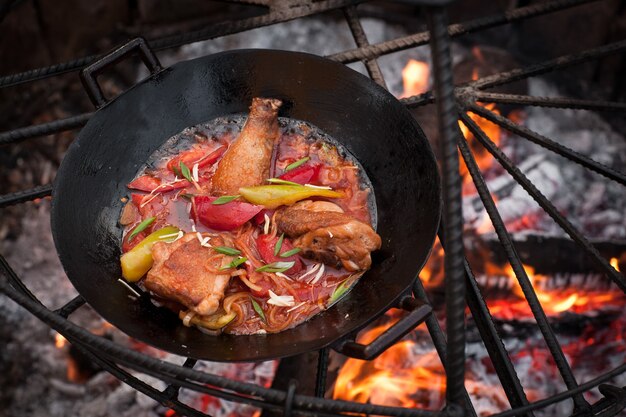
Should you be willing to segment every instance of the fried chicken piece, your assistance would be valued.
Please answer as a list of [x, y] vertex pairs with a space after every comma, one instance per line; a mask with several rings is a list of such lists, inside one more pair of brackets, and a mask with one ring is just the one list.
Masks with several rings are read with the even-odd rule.
[[346, 214], [335, 204], [328, 202], [307, 200], [295, 204], [276, 213], [276, 220], [279, 231], [294, 239], [292, 244], [302, 250], [302, 255], [320, 262], [337, 267], [343, 266], [348, 271], [358, 271], [368, 269], [371, 265], [371, 251], [379, 249], [382, 243], [379, 235], [367, 224], [357, 220]]
[[227, 151], [219, 163], [212, 181], [213, 193], [219, 195], [237, 195], [240, 187], [261, 185], [269, 176], [271, 160], [274, 146], [279, 137], [278, 110], [283, 103], [278, 99], [258, 98], [253, 98], [249, 116], [240, 134]]
[[[157, 295], [166, 299], [175, 301], [202, 315], [208, 315], [215, 312], [224, 296], [224, 292], [231, 277], [229, 271], [223, 272], [218, 269], [228, 265], [234, 258], [230, 256], [219, 254], [210, 248], [201, 246], [196, 233], [189, 233], [173, 243], [157, 242], [152, 249], [154, 264], [144, 282], [146, 288]], [[224, 235], [211, 235], [210, 244], [214, 246], [232, 246], [232, 241]], [[206, 233], [203, 237], [209, 237]]]

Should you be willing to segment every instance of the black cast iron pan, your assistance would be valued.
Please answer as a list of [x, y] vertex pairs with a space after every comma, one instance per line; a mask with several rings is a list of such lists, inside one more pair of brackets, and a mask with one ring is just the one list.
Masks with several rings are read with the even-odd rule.
[[[434, 156], [422, 131], [406, 109], [393, 96], [364, 76], [340, 64], [309, 54], [270, 50], [240, 50], [221, 53], [184, 62], [163, 70], [143, 40], [135, 39], [83, 71], [83, 80], [90, 96], [99, 108], [67, 152], [56, 178], [53, 194], [52, 229], [59, 256], [68, 276], [78, 291], [102, 317], [132, 337], [167, 351], [200, 359], [223, 361], [261, 360], [292, 355], [332, 345], [339, 350], [354, 357], [371, 358], [406, 333], [429, 313], [429, 308], [410, 298], [410, 287], [429, 254], [438, 225], [440, 209], [440, 183]], [[252, 98], [258, 96], [279, 98], [285, 103], [279, 115], [309, 121], [341, 142], [361, 163], [373, 184], [378, 211], [378, 230], [383, 242], [382, 249], [373, 254], [374, 264], [347, 296], [334, 306], [293, 329], [276, 334], [247, 336], [211, 336], [184, 326], [174, 313], [153, 305], [147, 294], [136, 300], [118, 280], [121, 276], [119, 263], [122, 229], [118, 224], [123, 198], [129, 194], [126, 186], [149, 157], [163, 142], [183, 129], [224, 115], [247, 112]], [[107, 103], [94, 79], [100, 70], [132, 53], [138, 53], [151, 71], [152, 76]], [[390, 308], [399, 305], [410, 311], [406, 317], [369, 347], [352, 342], [357, 331]]]

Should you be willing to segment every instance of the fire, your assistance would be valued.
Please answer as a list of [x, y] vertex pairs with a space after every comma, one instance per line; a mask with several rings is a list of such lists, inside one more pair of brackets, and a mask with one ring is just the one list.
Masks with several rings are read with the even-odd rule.
[[[412, 408], [421, 407], [436, 408], [442, 405], [445, 392], [445, 373], [435, 350], [431, 347], [426, 348], [415, 341], [405, 339], [391, 347], [377, 358], [371, 361], [348, 359], [339, 372], [333, 394], [333, 398], [345, 400], [391, 406], [398, 406]], [[392, 322], [377, 326], [366, 331], [358, 338], [361, 343], [367, 343], [371, 341], [388, 328]], [[418, 327], [413, 335], [425, 334], [425, 330]]]
[[[619, 292], [593, 291], [586, 290], [582, 292], [572, 286], [563, 289], [559, 288], [548, 290], [543, 289], [548, 277], [540, 274], [536, 274], [533, 267], [523, 265], [527, 275], [545, 312], [550, 317], [567, 311], [580, 314], [589, 311], [601, 310], [614, 304], [619, 305], [624, 302]], [[531, 316], [531, 312], [525, 299], [521, 288], [510, 265], [507, 264], [504, 270], [504, 275], [510, 278], [513, 282], [512, 293], [519, 299], [516, 301], [509, 298], [487, 301], [492, 315], [502, 318], [509, 319]]]
[[617, 258], [615, 257], [614, 257], [610, 259], [610, 265], [614, 268], [619, 272], [621, 272], [619, 266], [619, 262]]
[[[490, 153], [486, 150], [463, 123], [459, 121], [459, 127], [464, 137], [467, 141], [478, 166], [483, 171], [489, 168], [493, 162], [493, 158]], [[501, 128], [487, 120], [474, 113], [468, 112], [469, 118], [479, 126], [482, 131], [486, 134], [488, 138], [498, 146], [500, 145]], [[471, 178], [468, 174], [468, 170], [463, 161], [460, 165], [460, 171], [465, 184], [471, 183]], [[486, 109], [491, 111], [496, 114], [500, 115], [500, 111], [496, 107], [495, 103], [477, 103]], [[475, 193], [464, 189], [464, 194]]]
[[428, 91], [430, 70], [428, 64], [424, 62], [410, 59], [402, 71], [403, 87], [403, 91], [401, 98], [420, 94]]
[[443, 263], [444, 251], [438, 237], [436, 237], [431, 255], [428, 259], [426, 264], [420, 272], [419, 277], [425, 288], [429, 289], [432, 288], [438, 288], [444, 284]]
[[55, 336], [55, 344], [56, 348], [60, 349], [67, 345], [67, 339], [62, 335], [58, 333], [56, 333]]

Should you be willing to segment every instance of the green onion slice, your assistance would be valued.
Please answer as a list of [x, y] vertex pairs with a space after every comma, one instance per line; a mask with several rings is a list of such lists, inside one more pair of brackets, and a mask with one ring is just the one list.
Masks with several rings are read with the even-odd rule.
[[295, 182], [285, 180], [278, 178], [268, 178], [267, 181], [274, 184], [285, 185], [290, 185], [301, 186], [303, 185]]
[[134, 237], [146, 229], [155, 221], [156, 217], [150, 217], [141, 222], [132, 232], [128, 237], [128, 241], [132, 240]]
[[280, 257], [285, 258], [287, 258], [301, 252], [301, 249], [299, 248], [295, 248], [280, 254]]
[[329, 304], [333, 303], [342, 297], [349, 289], [350, 288], [348, 284], [349, 279], [346, 279], [337, 286], [331, 295], [329, 299]]
[[271, 273], [284, 272], [289, 269], [295, 265], [295, 261], [290, 261], [288, 262], [274, 262], [263, 266], [256, 269], [257, 272], [269, 272]]
[[252, 305], [255, 311], [260, 317], [263, 321], [264, 322], [266, 322], [266, 318], [263, 310], [259, 304], [254, 298], [250, 298]]
[[184, 162], [180, 161], [179, 164], [180, 169], [182, 176], [186, 179], [191, 183], [193, 183], [194, 182], [189, 168], [188, 168]]
[[220, 270], [225, 270], [233, 268], [237, 268], [240, 265], [247, 261], [247, 258], [245, 257], [238, 257], [227, 265], [225, 266], [220, 268]]
[[223, 254], [232, 256], [236, 256], [241, 254], [241, 251], [238, 250], [234, 248], [223, 246], [216, 246], [212, 248], [217, 252]]
[[230, 202], [240, 197], [240, 195], [232, 195], [230, 196], [222, 196], [213, 201], [211, 204], [216, 205], [222, 205]]
[[302, 165], [311, 159], [307, 156], [294, 162], [286, 167], [285, 168], [284, 172], [286, 172], [296, 168]]
[[274, 251], [274, 256], [278, 256], [282, 247], [283, 242], [284, 238], [284, 233], [282, 233], [275, 246]]

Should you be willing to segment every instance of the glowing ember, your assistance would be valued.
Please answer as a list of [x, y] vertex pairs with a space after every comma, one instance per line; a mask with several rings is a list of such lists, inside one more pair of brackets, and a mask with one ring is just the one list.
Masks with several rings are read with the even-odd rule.
[[410, 59], [402, 71], [403, 87], [403, 93], [400, 97], [408, 97], [420, 94], [428, 91], [430, 70], [428, 64], [424, 62]]
[[56, 333], [55, 336], [55, 344], [56, 348], [60, 349], [64, 347], [67, 343], [67, 339], [63, 338], [65, 337], [58, 333]]
[[[524, 268], [542, 306], [547, 315], [554, 316], [564, 312], [582, 314], [592, 311], [600, 311], [613, 308], [618, 308], [624, 304], [624, 295], [619, 291], [591, 291], [587, 290], [582, 293], [574, 286], [545, 290], [545, 283], [549, 277], [535, 273], [532, 267], [524, 265]], [[488, 305], [492, 314], [501, 319], [513, 320], [533, 316], [524, 298], [522, 290], [511, 267], [507, 265], [504, 270], [504, 275], [513, 281], [512, 293], [519, 299], [515, 300], [509, 298], [488, 300]]]

